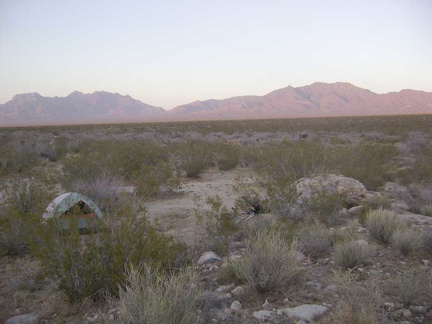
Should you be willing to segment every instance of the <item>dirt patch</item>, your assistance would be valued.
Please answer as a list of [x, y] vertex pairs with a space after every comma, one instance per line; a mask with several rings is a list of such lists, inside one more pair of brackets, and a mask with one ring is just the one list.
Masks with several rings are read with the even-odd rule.
[[241, 168], [229, 171], [211, 170], [205, 172], [199, 179], [186, 179], [179, 190], [176, 191], [172, 197], [153, 201], [149, 201], [146, 205], [148, 213], [147, 214], [152, 223], [160, 230], [164, 231], [189, 244], [193, 243], [201, 230], [196, 224], [194, 209], [197, 207], [194, 202], [194, 196], [200, 196], [204, 202], [207, 197], [213, 197], [217, 195], [221, 198], [225, 206], [229, 209], [233, 208], [237, 198], [249, 190], [256, 190], [263, 191], [259, 187], [253, 170], [246, 168]]

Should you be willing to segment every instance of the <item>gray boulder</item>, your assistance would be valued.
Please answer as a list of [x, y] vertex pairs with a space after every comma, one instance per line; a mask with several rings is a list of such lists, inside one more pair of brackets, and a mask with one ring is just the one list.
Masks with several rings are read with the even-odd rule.
[[28, 314], [15, 316], [7, 320], [6, 320], [5, 324], [32, 324], [37, 323], [37, 322], [39, 318], [38, 314], [34, 313], [30, 313], [32, 314]]
[[316, 318], [323, 315], [327, 312], [328, 308], [324, 306], [318, 305], [308, 304], [303, 305], [292, 308], [287, 308], [279, 309], [277, 312], [278, 315], [285, 315], [292, 319], [302, 320], [308, 322], [312, 321]]
[[317, 195], [323, 194], [328, 195], [336, 195], [340, 197], [341, 200], [347, 204], [355, 206], [360, 204], [365, 199], [367, 192], [367, 190], [361, 182], [355, 179], [333, 174], [327, 174], [309, 178], [302, 178], [296, 182], [296, 188], [299, 199], [301, 201], [310, 199]]

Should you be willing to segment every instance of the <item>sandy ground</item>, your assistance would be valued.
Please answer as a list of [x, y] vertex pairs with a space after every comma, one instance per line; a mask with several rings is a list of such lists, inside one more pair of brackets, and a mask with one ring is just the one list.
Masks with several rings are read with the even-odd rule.
[[204, 203], [207, 197], [213, 197], [217, 195], [222, 199], [224, 205], [229, 209], [233, 208], [236, 199], [250, 190], [259, 190], [253, 171], [247, 168], [239, 168], [231, 171], [210, 170], [206, 172], [198, 179], [185, 179], [180, 189], [171, 197], [159, 200], [149, 201], [146, 205], [148, 212], [147, 214], [149, 218], [156, 227], [174, 236], [188, 244], [192, 244], [201, 232], [200, 228], [196, 223], [196, 219], [194, 210], [197, 206], [194, 202], [194, 196], [197, 195], [201, 197], [201, 201]]

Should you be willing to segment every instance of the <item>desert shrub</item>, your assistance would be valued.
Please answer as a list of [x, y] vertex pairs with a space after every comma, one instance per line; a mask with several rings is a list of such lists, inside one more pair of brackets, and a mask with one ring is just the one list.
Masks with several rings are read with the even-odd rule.
[[268, 202], [269, 208], [273, 214], [282, 219], [284, 219], [293, 223], [298, 223], [302, 221], [306, 218], [307, 214], [307, 210], [301, 205], [297, 204], [297, 200], [298, 196], [296, 188], [294, 183], [289, 183], [282, 187], [278, 185], [268, 183], [267, 187], [268, 197]]
[[5, 185], [4, 200], [6, 205], [9, 209], [22, 214], [32, 214], [40, 211], [41, 205], [46, 200], [45, 197], [46, 193], [43, 189], [40, 183], [34, 179], [21, 179], [21, 180], [9, 182]]
[[173, 238], [158, 232], [151, 226], [145, 217], [139, 217], [126, 206], [115, 215], [106, 215], [103, 222], [99, 222], [96, 228], [87, 235], [80, 235], [77, 229], [77, 224], [70, 223], [70, 230], [64, 231], [56, 220], [51, 220], [45, 225], [40, 228], [37, 244], [33, 247], [36, 253], [40, 258], [47, 275], [56, 281], [59, 287], [66, 295], [71, 302], [81, 301], [89, 297], [95, 300], [101, 298], [105, 292], [116, 296], [120, 285], [124, 282], [126, 269], [130, 266], [139, 267], [146, 263], [155, 263], [163, 270], [167, 271], [172, 268], [181, 266], [186, 260], [186, 247], [182, 244], [176, 243]]
[[6, 207], [3, 214], [0, 218], [0, 254], [8, 256], [26, 254], [29, 250], [29, 243], [33, 240], [35, 227], [38, 223], [43, 210], [46, 199], [46, 192], [34, 178], [27, 180], [20, 180], [8, 183], [5, 188], [4, 195], [4, 199]]
[[421, 236], [422, 240], [422, 246], [424, 251], [428, 253], [432, 254], [432, 230], [428, 230]]
[[401, 228], [395, 230], [392, 235], [390, 239], [390, 244], [405, 256], [418, 251], [422, 248], [422, 237], [419, 232], [411, 228]]
[[386, 182], [392, 180], [390, 173], [392, 160], [397, 156], [397, 151], [393, 144], [379, 144], [363, 142], [353, 146], [336, 147], [332, 152], [331, 159], [331, 167], [339, 173], [358, 180], [364, 184], [369, 190], [376, 190]]
[[84, 146], [80, 153], [66, 158], [63, 162], [63, 170], [64, 174], [63, 185], [66, 188], [70, 188], [72, 182], [76, 182], [79, 179], [92, 182], [102, 178], [121, 178], [126, 182], [135, 186], [137, 192], [144, 196], [149, 196], [157, 194], [163, 191], [169, 191], [175, 188], [179, 184], [178, 180], [170, 163], [169, 156], [165, 149], [161, 146], [153, 143], [103, 141], [101, 142], [91, 142]]
[[265, 178], [268, 183], [277, 185], [281, 188], [301, 178], [324, 173], [327, 169], [327, 153], [324, 147], [318, 143], [314, 142], [300, 142], [296, 143], [284, 141], [283, 143], [262, 148], [257, 154], [259, 154], [257, 164], [257, 168]]
[[232, 144], [224, 143], [218, 143], [215, 148], [214, 156], [216, 164], [219, 170], [227, 171], [235, 168], [239, 164], [240, 158], [240, 150], [238, 146]]
[[374, 246], [369, 245], [366, 241], [360, 240], [354, 241], [342, 242], [335, 245], [334, 250], [333, 256], [335, 260], [336, 264], [346, 269], [353, 268], [362, 264], [368, 259], [373, 256], [375, 250]]
[[297, 249], [306, 255], [314, 258], [323, 256], [328, 255], [332, 251], [333, 243], [333, 234], [329, 229], [322, 225], [318, 224], [310, 226], [305, 226], [300, 229], [297, 235], [297, 241], [298, 247]]
[[182, 143], [178, 145], [177, 152], [177, 159], [181, 169], [185, 172], [187, 177], [196, 178], [200, 176], [202, 172], [211, 166], [213, 158], [213, 152], [209, 144], [203, 141], [189, 141], [191, 142]]
[[240, 259], [231, 261], [230, 264], [237, 278], [246, 282], [252, 286], [257, 292], [262, 294], [278, 290], [282, 290], [286, 291], [291, 288], [302, 278], [303, 271], [295, 257], [291, 244], [283, 238], [282, 234], [278, 231], [261, 231], [254, 237], [246, 240], [246, 250]]
[[219, 196], [207, 197], [205, 204], [203, 204], [200, 197], [196, 196], [194, 198], [195, 206], [194, 210], [197, 224], [204, 230], [204, 234], [206, 249], [212, 250], [216, 253], [220, 253], [220, 255], [225, 255], [228, 251], [228, 245], [232, 234], [237, 231], [238, 227], [235, 223], [235, 219], [233, 213], [228, 210]]
[[103, 174], [87, 179], [80, 178], [71, 181], [69, 188], [73, 191], [83, 194], [92, 199], [102, 211], [113, 212], [122, 205], [122, 199], [125, 194], [123, 189], [126, 185], [125, 181], [121, 178], [117, 176], [113, 176], [110, 174]]
[[420, 213], [426, 216], [432, 216], [432, 184], [415, 183], [411, 183], [408, 187], [408, 192], [405, 197], [404, 201], [408, 203], [410, 210], [416, 213]]
[[393, 276], [390, 280], [387, 288], [389, 292], [400, 298], [400, 301], [406, 306], [416, 303], [431, 301], [432, 295], [432, 275], [428, 269], [413, 267], [406, 267]]
[[22, 139], [17, 141], [10, 138], [1, 145], [2, 149], [2, 153], [0, 157], [0, 174], [4, 174], [21, 173], [26, 172], [38, 165], [39, 160], [39, 154], [34, 148], [30, 142], [29, 144], [29, 139]]
[[312, 193], [308, 199], [304, 198], [299, 202], [299, 206], [303, 211], [306, 216], [306, 220], [317, 222], [318, 221], [327, 225], [334, 225], [339, 223], [343, 215], [342, 211], [344, 207], [344, 204], [341, 198], [336, 194], [331, 194], [324, 190], [319, 190]]
[[394, 232], [399, 229], [403, 229], [404, 225], [403, 221], [398, 218], [395, 212], [389, 210], [380, 209], [376, 210], [373, 210], [368, 213], [366, 217], [365, 227], [368, 229], [371, 236], [376, 241], [384, 244], [389, 243]]
[[185, 324], [197, 322], [197, 317], [196, 302], [200, 291], [197, 284], [197, 277], [191, 269], [185, 269], [178, 272], [169, 274], [159, 272], [150, 265], [145, 265], [143, 271], [138, 271], [133, 269], [129, 270], [127, 274], [125, 287], [120, 289], [118, 302], [117, 300], [113, 306], [119, 310], [119, 322], [124, 323], [166, 323]]
[[420, 207], [420, 213], [423, 215], [432, 217], [432, 204], [426, 204], [428, 205], [424, 205]]
[[0, 257], [5, 255], [10, 256], [15, 256], [24, 254], [28, 252], [28, 239], [26, 235], [27, 234], [24, 225], [20, 222], [12, 222], [8, 223], [2, 222], [2, 228], [0, 231]]
[[413, 160], [408, 167], [404, 168], [397, 173], [398, 179], [402, 184], [407, 185], [413, 183], [417, 183], [432, 184], [432, 146], [430, 145], [427, 147], [425, 147], [420, 150], [412, 152], [411, 157]]
[[331, 280], [337, 285], [338, 289], [339, 301], [334, 310], [329, 316], [322, 321], [325, 323], [340, 323], [363, 324], [374, 324], [383, 323], [384, 317], [379, 307], [383, 300], [381, 291], [378, 284], [374, 278], [369, 278], [365, 281], [358, 281], [356, 275], [353, 275], [350, 271], [342, 273], [336, 273]]

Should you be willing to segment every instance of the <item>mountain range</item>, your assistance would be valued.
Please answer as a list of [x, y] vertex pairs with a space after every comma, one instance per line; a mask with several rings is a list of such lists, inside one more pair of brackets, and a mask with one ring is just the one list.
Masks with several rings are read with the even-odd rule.
[[4, 104], [0, 105], [0, 126], [17, 125], [70, 124], [159, 121], [192, 120], [241, 119], [315, 117], [414, 114], [432, 114], [432, 92], [409, 90], [379, 94], [355, 86], [349, 83], [339, 82], [330, 84], [317, 82], [310, 85], [295, 88], [290, 86], [271, 92], [263, 96], [241, 96], [218, 100], [213, 99], [202, 101], [198, 101], [178, 106], [170, 110], [166, 110], [146, 104], [129, 96], [100, 91], [89, 94], [84, 94], [76, 91], [65, 97], [44, 97], [37, 93], [20, 94]]

